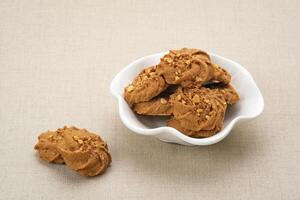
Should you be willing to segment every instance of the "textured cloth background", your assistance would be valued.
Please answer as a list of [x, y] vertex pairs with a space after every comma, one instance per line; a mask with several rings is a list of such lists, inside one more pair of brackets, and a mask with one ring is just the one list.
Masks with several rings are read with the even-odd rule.
[[[206, 1], [140, 1], [136, 0], [114, 1], [67, 1], [63, 0], [37, 1], [24, 1], [0, 0], [0, 132], [1, 136], [0, 155], [0, 199], [118, 199], [223, 199], [285, 199], [300, 200], [300, 109], [299, 102], [300, 68], [299, 64], [300, 46], [300, 1], [270, 1], [263, 0], [241, 1], [237, 0], [223, 1], [212, 0]], [[240, 123], [225, 140], [215, 145], [204, 147], [188, 147], [163, 143], [154, 138], [136, 135], [124, 127], [118, 116], [116, 101], [109, 92], [110, 81], [125, 65], [142, 56], [181, 47], [198, 47], [232, 59], [242, 64], [251, 72], [262, 92], [265, 99], [265, 111], [260, 117], [250, 122]], [[112, 167], [102, 176], [91, 178], [82, 177], [61, 165], [48, 164], [38, 159], [33, 148], [39, 134], [48, 129], [55, 129], [64, 125], [76, 125], [101, 134], [108, 142], [113, 159]]]

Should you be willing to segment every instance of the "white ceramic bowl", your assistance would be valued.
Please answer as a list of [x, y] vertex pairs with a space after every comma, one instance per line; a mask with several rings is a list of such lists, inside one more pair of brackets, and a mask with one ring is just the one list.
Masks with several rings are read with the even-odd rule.
[[163, 141], [185, 145], [210, 145], [219, 142], [227, 136], [237, 122], [244, 121], [254, 118], [261, 114], [264, 108], [264, 101], [261, 93], [250, 73], [238, 63], [223, 57], [210, 53], [211, 58], [213, 62], [222, 66], [232, 75], [232, 83], [237, 90], [240, 96], [240, 101], [234, 105], [228, 107], [225, 117], [224, 125], [221, 131], [215, 135], [207, 138], [193, 138], [187, 136], [173, 128], [166, 126], [166, 117], [158, 117], [140, 116], [135, 114], [128, 105], [124, 99], [123, 96], [124, 89], [142, 69], [148, 66], [159, 64], [160, 59], [166, 52], [143, 57], [129, 64], [118, 73], [112, 81], [110, 87], [110, 91], [118, 99], [119, 113], [120, 117], [125, 126], [134, 132], [144, 135], [154, 136]]

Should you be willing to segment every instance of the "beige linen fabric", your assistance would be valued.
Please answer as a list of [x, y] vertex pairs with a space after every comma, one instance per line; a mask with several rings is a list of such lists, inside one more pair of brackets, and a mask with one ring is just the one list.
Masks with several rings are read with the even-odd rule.
[[[223, 1], [212, 0], [206, 1], [140, 1], [136, 0], [114, 1], [69, 1], [65, 0], [33, 1], [0, 0], [0, 132], [1, 136], [0, 155], [0, 199], [73, 199], [200, 199], [274, 199], [300, 199], [300, 109], [299, 102], [300, 68], [299, 64], [300, 46], [300, 1], [279, 1], [265, 0], [239, 1], [235, 0]], [[198, 47], [228, 57], [242, 64], [252, 73], [264, 96], [266, 105], [263, 115], [253, 121], [239, 124], [225, 140], [215, 145], [204, 147], [188, 147], [163, 143], [154, 138], [136, 135], [123, 126], [118, 116], [116, 101], [109, 92], [110, 81], [126, 64], [142, 56], [181, 47]], [[111, 168], [102, 176], [91, 178], [82, 177], [61, 165], [48, 164], [38, 159], [33, 148], [39, 133], [48, 129], [55, 129], [64, 125], [76, 125], [101, 134], [108, 142], [113, 159]]]

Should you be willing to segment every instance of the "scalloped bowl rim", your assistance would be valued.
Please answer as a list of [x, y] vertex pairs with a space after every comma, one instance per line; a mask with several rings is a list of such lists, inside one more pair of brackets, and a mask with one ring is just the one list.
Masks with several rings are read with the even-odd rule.
[[[123, 73], [136, 64], [140, 62], [145, 59], [148, 59], [153, 57], [162, 56], [168, 52], [162, 52], [142, 57], [134, 61], [129, 64], [119, 72], [111, 82], [110, 87], [110, 91], [112, 95], [116, 97], [118, 101], [119, 111], [119, 115], [124, 125], [131, 130], [136, 133], [144, 135], [150, 135], [154, 136], [158, 135], [162, 133], [167, 133], [171, 134], [181, 140], [185, 142], [182, 143], [188, 145], [210, 145], [218, 142], [225, 138], [229, 134], [231, 130], [239, 121], [243, 121], [255, 118], [259, 116], [263, 112], [264, 108], [264, 100], [262, 95], [260, 91], [251, 74], [243, 67], [238, 63], [227, 58], [218, 55], [213, 53], [209, 53], [210, 57], [215, 57], [223, 60], [239, 68], [240, 71], [246, 75], [249, 79], [252, 85], [257, 89], [258, 93], [258, 97], [261, 102], [261, 107], [257, 109], [255, 113], [251, 115], [241, 115], [237, 116], [229, 122], [227, 126], [223, 128], [220, 132], [210, 137], [206, 138], [193, 138], [185, 135], [174, 128], [166, 126], [159, 127], [155, 128], [143, 128], [132, 125], [129, 121], [124, 114], [124, 109], [122, 109], [123, 103], [127, 104], [122, 94], [120, 94], [115, 90], [116, 80], [118, 80]], [[182, 144], [181, 142], [174, 142], [177, 143]]]

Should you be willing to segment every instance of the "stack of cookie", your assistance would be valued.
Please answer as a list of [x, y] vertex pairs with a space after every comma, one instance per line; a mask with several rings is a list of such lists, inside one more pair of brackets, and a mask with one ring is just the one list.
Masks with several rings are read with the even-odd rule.
[[220, 131], [223, 125], [225, 113], [228, 105], [236, 103], [239, 99], [239, 95], [230, 83], [231, 75], [224, 69], [218, 65], [211, 62], [210, 56], [202, 50], [185, 48], [178, 50], [170, 50], [168, 54], [164, 55], [158, 65], [149, 67], [140, 72], [130, 85], [126, 87], [124, 93], [124, 98], [136, 113], [143, 115], [160, 116], [171, 116], [166, 125], [174, 128], [191, 137], [208, 137], [213, 135]]

